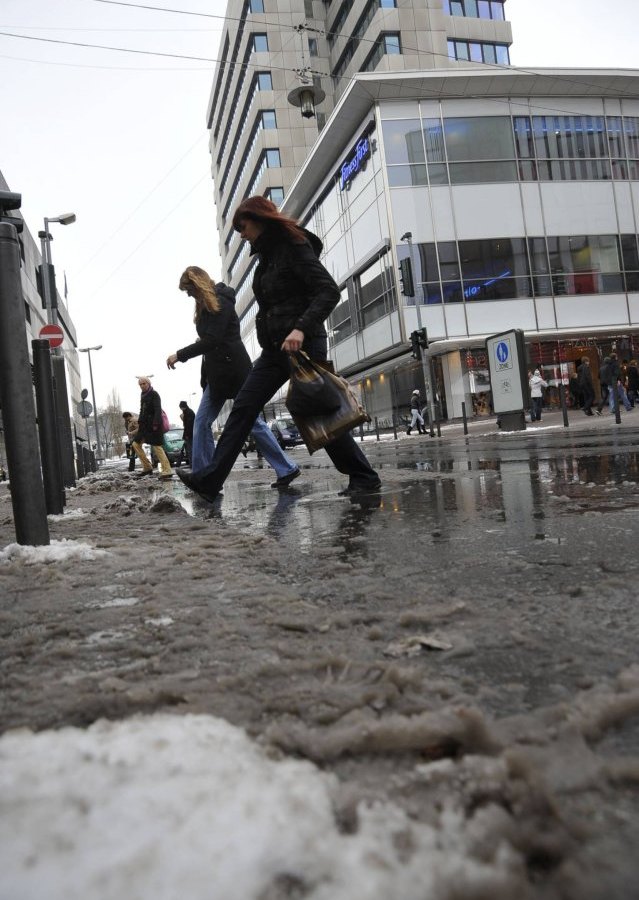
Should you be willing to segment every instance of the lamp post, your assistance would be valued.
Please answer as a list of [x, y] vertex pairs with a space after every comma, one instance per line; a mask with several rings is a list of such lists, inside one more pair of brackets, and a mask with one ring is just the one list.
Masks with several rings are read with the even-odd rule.
[[[432, 377], [430, 354], [427, 347], [421, 348], [421, 360], [426, 393], [427, 397], [429, 413], [429, 429], [431, 437], [434, 434], [433, 427], [435, 408], [434, 401], [434, 381]], [[416, 283], [417, 272], [414, 264], [413, 249], [412, 232], [408, 231], [401, 236], [400, 240], [408, 245], [411, 265], [413, 272], [413, 278]], [[420, 332], [422, 328], [421, 307], [419, 291], [415, 291], [415, 302], [417, 321], [417, 327]], [[421, 276], [419, 282], [421, 285]]]
[[[75, 485], [75, 470], [73, 446], [69, 415], [69, 406], [64, 356], [60, 347], [50, 350], [52, 367], [54, 375], [56, 416], [64, 484], [69, 487]], [[55, 217], [44, 217], [44, 231], [37, 232], [41, 240], [42, 264], [40, 268], [41, 276], [42, 295], [47, 313], [47, 323], [58, 325], [57, 306], [57, 294], [54, 271], [51, 261], [51, 250], [50, 245], [52, 237], [49, 231], [49, 223], [70, 224], [76, 221], [76, 215], [72, 212]]]
[[78, 348], [78, 352], [86, 352], [88, 355], [93, 405], [94, 421], [96, 432], [96, 437], [98, 456], [98, 460], [102, 458], [102, 454], [98, 423], [97, 410], [91, 360], [91, 351], [97, 351], [102, 349], [102, 345], [96, 345], [96, 346], [85, 348]]
[[47, 312], [47, 319], [49, 324], [57, 324], [57, 299], [55, 295], [55, 281], [53, 274], [50, 245], [52, 237], [49, 231], [49, 223], [58, 223], [64, 225], [71, 224], [76, 221], [76, 215], [72, 212], [55, 217], [44, 217], [44, 230], [38, 233], [41, 243], [42, 258], [44, 263], [42, 277], [43, 298]]

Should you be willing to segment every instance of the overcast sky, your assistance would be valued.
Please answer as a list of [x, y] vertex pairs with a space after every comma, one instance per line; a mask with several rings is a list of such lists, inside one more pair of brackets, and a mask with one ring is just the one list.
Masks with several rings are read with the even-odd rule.
[[[172, 421], [178, 421], [180, 398], [196, 404], [199, 398], [199, 362], [194, 360], [169, 373], [165, 365], [166, 355], [194, 340], [191, 301], [176, 289], [180, 274], [187, 265], [197, 264], [218, 276], [220, 271], [205, 116], [215, 63], [173, 59], [0, 36], [0, 167], [12, 190], [23, 193], [22, 212], [34, 237], [44, 218], [75, 211], [78, 221], [70, 226], [53, 225], [52, 257], [60, 281], [65, 270], [69, 289], [68, 303], [81, 346], [104, 345], [92, 358], [98, 407], [105, 405], [109, 391], [116, 387], [123, 406], [138, 409], [139, 395], [135, 375], [150, 373]], [[0, 31], [35, 37], [216, 59], [222, 19], [138, 9], [91, 0], [0, 0]], [[636, 35], [639, 29], [639, 0], [615, 0], [614, 5], [591, 0], [508, 0], [506, 10], [513, 27], [512, 64], [516, 66], [637, 67]], [[226, 0], [173, 0], [171, 7], [223, 17]], [[89, 387], [88, 366], [82, 355], [83, 386]]]

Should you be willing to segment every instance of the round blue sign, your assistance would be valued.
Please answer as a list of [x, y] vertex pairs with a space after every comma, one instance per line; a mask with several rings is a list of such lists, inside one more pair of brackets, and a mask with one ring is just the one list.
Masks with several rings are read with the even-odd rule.
[[509, 354], [509, 349], [508, 344], [502, 341], [497, 344], [496, 349], [496, 356], [499, 362], [503, 364], [507, 361]]

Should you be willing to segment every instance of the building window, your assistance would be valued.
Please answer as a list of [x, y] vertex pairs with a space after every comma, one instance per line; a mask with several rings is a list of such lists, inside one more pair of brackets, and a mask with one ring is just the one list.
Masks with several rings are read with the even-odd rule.
[[279, 149], [265, 149], [265, 158], [267, 167], [272, 168], [276, 168], [281, 166], [280, 152]]
[[262, 127], [265, 129], [276, 129], [277, 127], [276, 114], [274, 110], [264, 110], [261, 115], [262, 123]]
[[264, 5], [263, 0], [249, 0], [249, 11], [252, 13], [264, 13]]
[[[616, 235], [586, 235], [508, 238], [499, 238], [419, 244], [414, 247], [415, 283], [423, 303], [449, 303], [506, 300], [522, 297], [618, 293], [624, 291], [639, 291], [639, 248], [635, 234]], [[407, 248], [402, 244], [396, 248], [400, 258], [407, 256]]]
[[368, 326], [391, 312], [396, 306], [396, 295], [391, 258], [389, 254], [385, 253], [354, 279], [356, 297], [362, 328]]
[[263, 91], [267, 91], [272, 90], [272, 77], [270, 72], [261, 72], [257, 74], [257, 82], [258, 90]]
[[498, 20], [505, 20], [504, 7], [504, 0], [443, 0], [443, 11], [449, 15]]
[[342, 288], [340, 300], [329, 317], [328, 322], [328, 332], [331, 343], [333, 346], [347, 338], [357, 330], [352, 318], [350, 301], [348, 287]]
[[275, 187], [270, 187], [266, 192], [265, 196], [272, 202], [276, 205], [280, 205], [284, 199], [284, 189], [280, 186]]
[[263, 52], [268, 52], [268, 38], [266, 34], [253, 34], [253, 50], [258, 53]]
[[318, 57], [318, 42], [316, 38], [309, 38], [308, 43], [309, 53], [310, 57]]
[[508, 45], [481, 42], [448, 39], [448, 55], [450, 59], [505, 66], [510, 65]]
[[396, 0], [379, 0], [379, 8], [397, 8], [397, 4]]
[[400, 36], [398, 33], [389, 33], [380, 35], [373, 49], [366, 59], [361, 67], [361, 71], [371, 71], [375, 69], [384, 55], [389, 54], [402, 54]]

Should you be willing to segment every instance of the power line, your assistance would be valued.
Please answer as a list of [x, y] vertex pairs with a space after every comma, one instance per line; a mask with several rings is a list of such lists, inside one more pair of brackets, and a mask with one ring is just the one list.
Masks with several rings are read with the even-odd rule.
[[138, 251], [151, 237], [173, 214], [181, 205], [200, 185], [204, 181], [210, 177], [208, 172], [198, 180], [177, 203], [146, 235], [136, 246], [131, 252], [109, 275], [102, 283], [86, 300], [89, 300], [96, 296], [109, 282], [114, 276]]
[[0, 59], [6, 59], [15, 61], [26, 62], [42, 65], [111, 71], [144, 72], [210, 72], [210, 67], [206, 66], [198, 67], [186, 67], [166, 66], [162, 67], [142, 66], [117, 66], [97, 65], [32, 59], [12, 56], [5, 54], [0, 54]]
[[[167, 12], [175, 14], [220, 19], [227, 21], [244, 22], [246, 18], [160, 7], [149, 4], [139, 4], [128, 2], [124, 0], [90, 0], [94, 2], [159, 12]], [[357, 37], [346, 32], [330, 31], [318, 28], [308, 27], [305, 22], [298, 26], [272, 22], [262, 18], [258, 21], [264, 25], [288, 29], [312, 31], [326, 37], [343, 37], [362, 43], [377, 44], [377, 39]], [[511, 65], [505, 66], [495, 63], [482, 62], [477, 65], [500, 72], [506, 68], [525, 74], [539, 76], [540, 73], [536, 70]], [[553, 74], [553, 80], [561, 80], [581, 86], [600, 87], [591, 83], [581, 81], [577, 81], [566, 76]], [[443, 58], [449, 63], [451, 58], [446, 54], [428, 51], [430, 56]], [[402, 50], [414, 53], [422, 53], [422, 50], [402, 44]], [[311, 73], [325, 77], [334, 77], [328, 73], [310, 71]], [[391, 11], [387, 9], [383, 14], [387, 18]], [[635, 92], [629, 92], [627, 96], [635, 96]], [[339, 76], [340, 81], [343, 78], [350, 76]], [[626, 96], [625, 91], [621, 96]]]
[[127, 217], [120, 221], [114, 232], [105, 239], [92, 256], [79, 271], [79, 275], [91, 264], [102, 251], [120, 231], [122, 227], [130, 221], [138, 211], [155, 192], [168, 178], [183, 161], [202, 141], [205, 135], [201, 135], [182, 155], [177, 161], [162, 177], [155, 185], [142, 199], [133, 210], [129, 213]]

